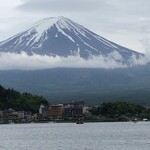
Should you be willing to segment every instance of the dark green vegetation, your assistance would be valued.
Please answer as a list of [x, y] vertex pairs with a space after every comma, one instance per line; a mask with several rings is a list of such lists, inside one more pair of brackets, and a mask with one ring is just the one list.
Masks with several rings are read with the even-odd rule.
[[48, 105], [48, 101], [42, 97], [38, 96], [35, 96], [29, 93], [24, 93], [22, 94], [12, 89], [6, 89], [1, 86], [0, 87], [0, 110], [4, 110], [10, 108], [20, 111], [30, 111], [34, 113], [39, 111], [38, 110], [41, 103], [42, 104]]
[[28, 71], [8, 70], [10, 71], [0, 71], [0, 83], [4, 86], [8, 88], [13, 88], [22, 92], [29, 92], [40, 95], [46, 97], [49, 101], [53, 103], [57, 103], [66, 101], [71, 100], [78, 100], [83, 99], [86, 103], [91, 104], [99, 104], [100, 102], [113, 101], [118, 100], [129, 101], [137, 103], [148, 104], [150, 103], [150, 65], [148, 65], [129, 68], [117, 69], [87, 69], [79, 68], [81, 69], [73, 68], [75, 69], [67, 68], [62, 68], [42, 70]]
[[[98, 118], [98, 119], [104, 121], [124, 121], [135, 120], [135, 117], [138, 120], [142, 120], [144, 118], [148, 118], [146, 119], [150, 120], [150, 108], [147, 108], [141, 105], [137, 104], [130, 103], [124, 102], [109, 102], [107, 103], [103, 103], [97, 107], [94, 107], [90, 110], [93, 116], [100, 116]], [[98, 117], [94, 117], [96, 118]]]
[[[128, 102], [122, 101], [117, 101], [113, 102], [104, 102], [99, 105], [95, 107], [95, 106], [90, 109], [91, 114], [83, 115], [83, 118], [81, 118], [85, 121], [126, 121], [133, 120], [136, 118], [137, 120], [141, 120], [144, 118], [148, 118], [146, 119], [150, 120], [150, 108], [148, 108], [142, 105], [135, 103]], [[17, 111], [30, 111], [33, 113], [37, 113], [40, 105], [43, 104], [47, 106], [49, 104], [47, 100], [40, 96], [29, 94], [31, 93], [22, 93], [18, 92], [13, 89], [6, 89], [1, 86], [0, 87], [0, 110], [4, 110], [10, 108], [12, 108], [16, 110]], [[69, 121], [73, 121], [75, 119], [73, 118]]]

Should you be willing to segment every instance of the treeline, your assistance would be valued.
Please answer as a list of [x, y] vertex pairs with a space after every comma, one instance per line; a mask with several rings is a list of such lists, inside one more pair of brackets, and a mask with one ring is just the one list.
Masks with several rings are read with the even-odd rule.
[[119, 101], [121, 102], [111, 102], [103, 103], [100, 105], [96, 107], [93, 107], [90, 111], [92, 115], [99, 116], [99, 117], [104, 119], [105, 120], [109, 119], [112, 120], [124, 121], [131, 120], [134, 118], [136, 118], [140, 120], [146, 118], [150, 120], [150, 108], [145, 108], [147, 107], [138, 104], [128, 103], [130, 102], [125, 102]]
[[14, 109], [18, 111], [30, 111], [34, 113], [39, 111], [38, 110], [40, 105], [41, 104], [48, 105], [48, 101], [44, 98], [41, 96], [33, 95], [29, 93], [22, 93], [18, 92], [13, 89], [5, 89], [4, 87], [0, 86], [0, 110], [4, 110], [10, 108]]

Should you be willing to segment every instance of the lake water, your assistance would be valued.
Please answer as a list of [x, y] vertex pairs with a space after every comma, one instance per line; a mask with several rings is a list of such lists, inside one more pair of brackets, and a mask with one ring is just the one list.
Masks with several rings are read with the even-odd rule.
[[128, 122], [123, 123], [87, 123], [78, 125], [74, 123], [56, 123], [34, 124], [20, 124], [0, 125], [0, 150], [150, 150], [150, 122], [140, 122], [136, 123]]

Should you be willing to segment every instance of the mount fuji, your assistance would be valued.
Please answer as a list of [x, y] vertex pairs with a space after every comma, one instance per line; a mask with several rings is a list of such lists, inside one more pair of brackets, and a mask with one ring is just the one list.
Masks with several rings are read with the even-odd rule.
[[49, 18], [46, 18], [40, 21], [35, 24], [29, 29], [10, 38], [4, 41], [0, 42], [0, 52], [7, 52], [21, 54], [19, 53], [25, 52], [29, 55], [37, 54], [42, 55], [56, 56], [56, 55], [65, 57], [74, 55], [78, 55], [83, 58], [87, 59], [91, 56], [97, 56], [99, 55], [106, 56], [113, 52], [114, 54], [114, 52], [120, 55], [123, 60], [126, 61], [130, 59], [133, 55], [137, 58], [142, 55], [142, 54], [124, 47], [114, 43], [96, 34], [80, 25], [69, 19], [64, 17], [53, 17]]
[[[143, 65], [134, 65], [131, 67], [126, 67], [111, 69], [99, 68], [73, 68], [69, 67], [67, 68], [63, 67], [34, 70], [12, 70], [14, 69], [6, 70], [0, 70], [0, 84], [7, 88], [14, 88], [21, 92], [30, 92], [36, 94], [42, 95], [52, 102], [56, 102], [60, 103], [66, 100], [75, 99], [83, 99], [89, 103], [98, 104], [102, 101], [115, 100], [137, 101], [143, 103], [149, 103], [150, 95], [150, 63]], [[115, 54], [112, 56], [119, 56], [120, 60], [115, 60], [120, 62], [129, 64], [133, 55], [137, 59], [144, 55], [114, 43], [98, 35], [65, 17], [59, 17], [55, 18], [46, 18], [38, 22], [29, 29], [10, 38], [4, 41], [0, 42], [0, 54], [4, 52], [9, 53], [9, 57], [12, 53], [20, 54], [24, 52], [31, 56], [37, 54], [43, 56], [39, 58], [48, 58], [57, 56], [61, 56], [66, 58], [69, 56], [80, 56], [82, 60], [85, 59], [85, 61], [89, 58], [94, 65], [95, 65], [91, 56], [103, 56], [110, 58], [110, 54]], [[76, 63], [78, 59], [74, 59], [72, 60]], [[15, 64], [19, 62], [17, 57]], [[47, 54], [49, 57], [42, 57]], [[6, 61], [8, 57], [4, 57]], [[109, 58], [106, 60], [111, 62]], [[68, 57], [72, 59], [73, 57]], [[99, 62], [99, 58], [97, 57]], [[23, 60], [23, 64], [25, 64]]]

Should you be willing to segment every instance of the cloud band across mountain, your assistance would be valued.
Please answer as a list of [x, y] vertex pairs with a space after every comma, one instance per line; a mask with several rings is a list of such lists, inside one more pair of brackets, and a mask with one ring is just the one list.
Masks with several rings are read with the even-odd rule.
[[137, 65], [143, 65], [149, 62], [149, 61], [148, 57], [142, 57], [138, 59], [133, 55], [130, 59], [130, 63], [128, 64], [123, 63], [123, 59], [121, 55], [119, 53], [115, 52], [110, 53], [106, 56], [98, 55], [100, 56], [92, 56], [88, 59], [85, 59], [77, 55], [65, 57], [61, 56], [53, 56], [33, 54], [34, 55], [27, 55], [27, 53], [23, 52], [20, 54], [11, 53], [7, 52], [9, 53], [0, 53], [0, 70], [8, 70], [12, 69], [27, 70], [49, 69], [54, 68], [100, 68], [109, 69], [122, 68], [131, 67]]

